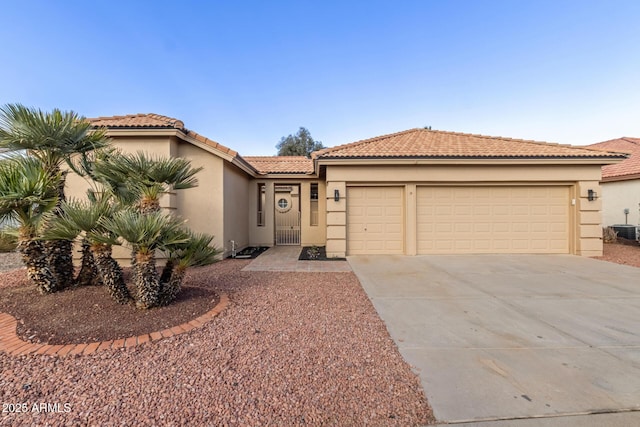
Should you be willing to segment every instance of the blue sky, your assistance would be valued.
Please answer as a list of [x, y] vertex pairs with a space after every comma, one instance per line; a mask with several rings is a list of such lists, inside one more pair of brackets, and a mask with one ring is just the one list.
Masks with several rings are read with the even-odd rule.
[[89, 117], [149, 112], [180, 118], [187, 127], [247, 155], [271, 155], [278, 140], [304, 126], [327, 147], [425, 125], [436, 129], [582, 145], [624, 136], [640, 136], [640, 1], [484, 1], [480, 0], [404, 1], [116, 1], [11, 1], [3, 3], [0, 36], [3, 40], [0, 73], [0, 104], [17, 102], [47, 110], [55, 107], [76, 112]]

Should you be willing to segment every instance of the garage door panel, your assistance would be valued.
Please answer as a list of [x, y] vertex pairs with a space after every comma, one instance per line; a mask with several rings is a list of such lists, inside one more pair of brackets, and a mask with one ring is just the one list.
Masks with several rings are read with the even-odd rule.
[[545, 187], [527, 186], [497, 187], [417, 187], [417, 250], [421, 254], [455, 252], [462, 253], [569, 253], [569, 187]]
[[403, 198], [402, 187], [348, 187], [347, 192], [347, 250], [350, 255], [363, 254], [401, 254], [404, 250], [404, 226]]

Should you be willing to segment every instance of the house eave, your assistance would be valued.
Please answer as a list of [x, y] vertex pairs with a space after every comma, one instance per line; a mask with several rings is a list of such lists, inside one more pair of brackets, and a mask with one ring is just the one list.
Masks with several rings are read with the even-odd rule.
[[317, 173], [313, 172], [311, 173], [303, 172], [305, 173], [276, 173], [270, 172], [272, 173], [261, 173], [257, 175], [258, 178], [273, 179], [317, 179], [318, 177]]
[[614, 182], [629, 181], [636, 180], [640, 179], [640, 173], [635, 173], [637, 174], [629, 174], [625, 175], [613, 176], [603, 177], [601, 181], [601, 182], [605, 183], [606, 182]]
[[337, 157], [329, 158], [323, 157], [316, 159], [318, 166], [337, 165], [475, 165], [551, 165], [583, 165], [587, 164], [592, 165], [605, 165], [619, 163], [625, 160], [627, 157], [546, 157], [542, 156], [536, 157], [461, 157], [444, 156], [442, 157], [353, 157]]
[[252, 177], [257, 176], [257, 171], [250, 165], [239, 155], [233, 155], [218, 149], [198, 140], [179, 129], [170, 127], [107, 127], [108, 137], [175, 137], [215, 155], [236, 166]]
[[141, 136], [145, 137], [166, 136], [178, 136], [179, 134], [183, 134], [180, 130], [173, 127], [103, 127], [107, 129], [107, 133], [109, 137], [132, 136], [140, 137]]

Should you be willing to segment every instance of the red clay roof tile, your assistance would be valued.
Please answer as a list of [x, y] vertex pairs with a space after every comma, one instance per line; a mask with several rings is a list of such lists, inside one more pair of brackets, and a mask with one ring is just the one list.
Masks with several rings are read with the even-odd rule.
[[630, 154], [629, 158], [617, 164], [603, 166], [602, 171], [602, 175], [603, 179], [617, 179], [621, 180], [628, 175], [629, 179], [637, 179], [640, 174], [640, 138], [621, 137], [617, 139], [609, 140], [594, 144], [588, 146], [589, 148], [620, 152], [626, 152]]
[[270, 173], [279, 174], [289, 173], [296, 174], [308, 174], [313, 173], [314, 169], [313, 161], [310, 159], [303, 156], [243, 156], [244, 160], [248, 162], [252, 166], [261, 174], [266, 174]]
[[527, 140], [450, 132], [418, 128], [359, 141], [317, 151], [312, 154], [312, 158], [475, 158], [621, 158], [621, 153], [604, 152], [600, 150]]
[[142, 129], [157, 128], [162, 128], [166, 129], [173, 128], [177, 129], [189, 136], [205, 144], [221, 151], [234, 157], [239, 154], [231, 149], [190, 130], [186, 129], [183, 122], [177, 119], [161, 115], [150, 113], [144, 114], [140, 113], [130, 115], [92, 118], [86, 119], [96, 127], [119, 128], [138, 128]]

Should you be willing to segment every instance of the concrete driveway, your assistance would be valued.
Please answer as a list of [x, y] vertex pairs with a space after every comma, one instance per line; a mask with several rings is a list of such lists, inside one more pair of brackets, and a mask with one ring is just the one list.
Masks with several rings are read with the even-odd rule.
[[[571, 415], [604, 412], [640, 411], [640, 269], [575, 256], [515, 255], [485, 255], [453, 256], [351, 256], [348, 260], [404, 357], [418, 373], [438, 421], [457, 422]], [[640, 422], [640, 412], [626, 414]]]

